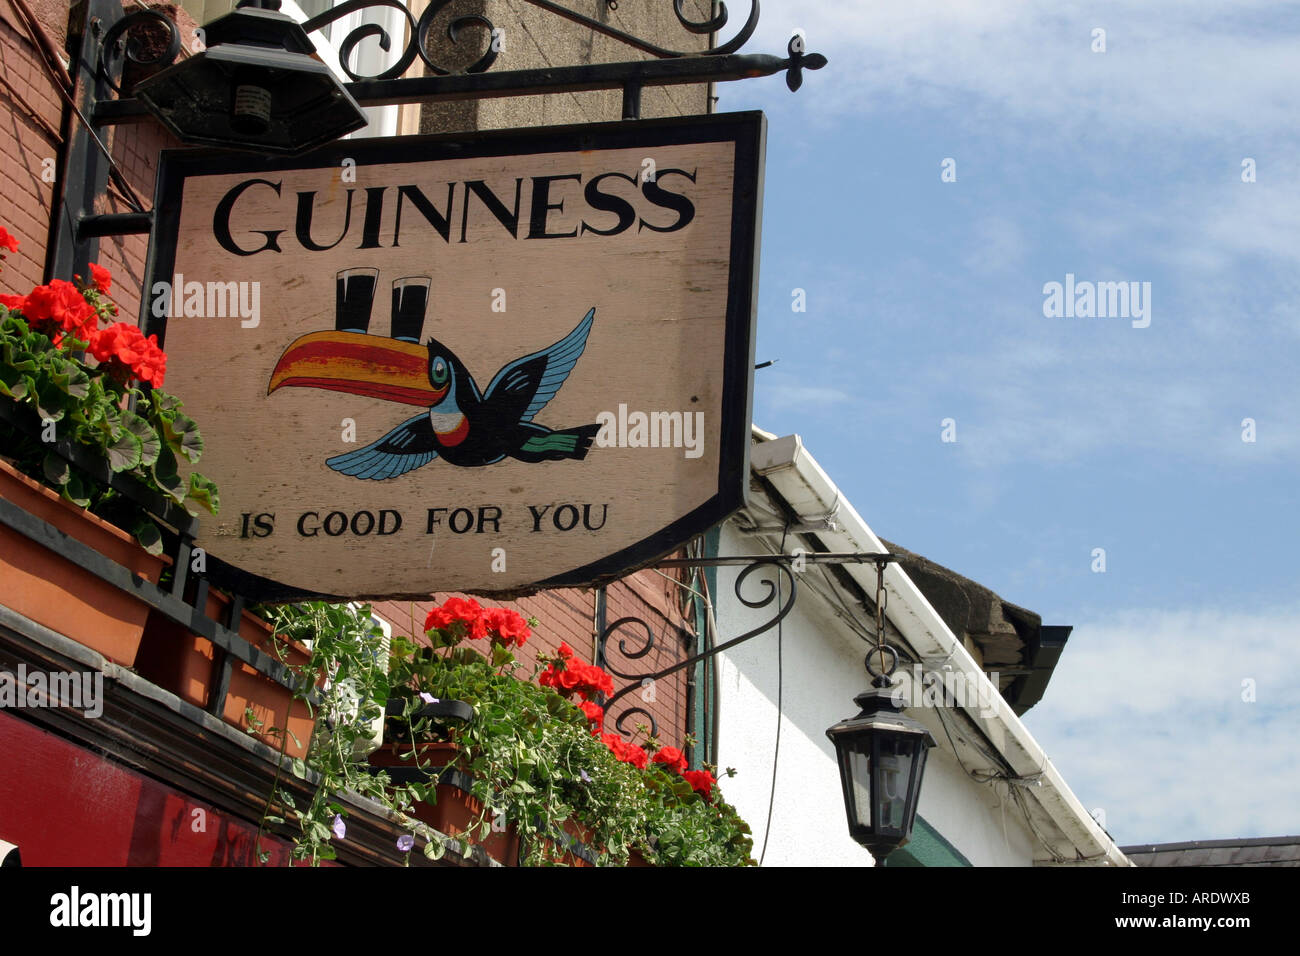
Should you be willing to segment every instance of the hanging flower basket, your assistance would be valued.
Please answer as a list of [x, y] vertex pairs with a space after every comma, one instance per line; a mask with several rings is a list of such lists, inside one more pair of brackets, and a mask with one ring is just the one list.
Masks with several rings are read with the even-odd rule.
[[[438, 742], [413, 745], [409, 743], [386, 743], [370, 754], [368, 758], [371, 766], [387, 770], [395, 777], [428, 775], [438, 780], [434, 800], [415, 803], [415, 816], [429, 826], [450, 836], [478, 842], [489, 856], [506, 865], [518, 865], [520, 847], [517, 829], [512, 824], [502, 830], [494, 826], [490, 836], [481, 840], [474, 839], [470, 832], [476, 823], [484, 818], [483, 804], [471, 794], [472, 778], [462, 770], [463, 764], [460, 748], [454, 743]], [[400, 773], [404, 768], [409, 774]]]

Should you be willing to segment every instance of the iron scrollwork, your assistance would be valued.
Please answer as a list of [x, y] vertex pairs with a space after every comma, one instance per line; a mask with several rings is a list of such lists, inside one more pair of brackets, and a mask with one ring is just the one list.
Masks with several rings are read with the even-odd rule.
[[[359, 75], [349, 64], [352, 52], [361, 41], [374, 36], [385, 53], [391, 49], [392, 41], [387, 32], [378, 24], [363, 24], [351, 30], [339, 45], [339, 65], [354, 82], [365, 79], [392, 79], [402, 76], [418, 58], [436, 75], [483, 73], [492, 67], [498, 57], [498, 44], [491, 42], [482, 56], [462, 70], [452, 70], [434, 61], [428, 52], [434, 20], [458, 0], [433, 0], [417, 21], [399, 0], [350, 0], [305, 22], [302, 27], [309, 34], [356, 12], [374, 7], [400, 10], [407, 22], [409, 41], [397, 61], [387, 70], [373, 76]], [[734, 38], [720, 45], [701, 51], [680, 51], [662, 47], [549, 0], [523, 0], [528, 4], [588, 28], [657, 58], [670, 58], [730, 54], [743, 46], [756, 31], [759, 15], [759, 0], [751, 0], [748, 18]], [[674, 15], [682, 29], [696, 35], [707, 35], [723, 30], [730, 16], [725, 3], [719, 4], [717, 16], [701, 21], [691, 20], [684, 6], [685, 0], [673, 0]], [[496, 27], [485, 15], [474, 13], [453, 18], [447, 25], [446, 36], [452, 44], [458, 43], [461, 31], [469, 27], [482, 27], [491, 39], [498, 35]]]
[[[496, 44], [489, 43], [487, 51], [469, 66], [460, 71], [449, 69], [434, 61], [427, 53], [434, 19], [458, 0], [433, 0], [417, 21], [400, 0], [349, 0], [303, 23], [303, 30], [309, 34], [320, 30], [338, 20], [365, 9], [377, 7], [400, 10], [407, 23], [409, 40], [397, 62], [381, 73], [371, 76], [357, 74], [349, 64], [352, 52], [361, 41], [371, 37], [377, 37], [381, 50], [390, 51], [393, 42], [387, 32], [377, 24], [363, 24], [350, 31], [338, 45], [340, 68], [354, 81], [373, 79], [394, 79], [404, 75], [418, 57], [430, 71], [438, 75], [450, 75], [455, 72], [478, 73], [487, 71], [498, 58]], [[496, 28], [486, 16], [476, 13], [452, 18], [447, 27], [447, 38], [453, 44], [458, 44], [462, 30], [471, 27], [483, 27], [490, 37], [496, 35]]]
[[[641, 618], [629, 616], [614, 621], [607, 626], [601, 635], [598, 644], [597, 663], [613, 676], [635, 682], [605, 701], [604, 705], [607, 715], [613, 703], [620, 699], [623, 695], [644, 685], [643, 681], [649, 676], [624, 672], [609, 663], [607, 642], [610, 638], [625, 627], [636, 626], [645, 631], [645, 642], [638, 648], [630, 649], [625, 638], [620, 637], [618, 644], [620, 655], [629, 660], [641, 659], [650, 654], [656, 647], [655, 635], [649, 624]], [[619, 733], [629, 734], [624, 725], [628, 719], [638, 716], [648, 720], [651, 734], [657, 736], [658, 726], [654, 715], [644, 708], [635, 705], [625, 709], [615, 721], [615, 728]]]
[[[738, 636], [658, 671], [642, 673], [630, 673], [617, 669], [608, 662], [607, 644], [617, 631], [634, 624], [645, 631], [646, 639], [642, 646], [629, 649], [626, 639], [619, 637], [620, 655], [630, 660], [643, 659], [656, 647], [652, 628], [639, 617], [623, 617], [609, 624], [599, 636], [597, 644], [597, 661], [609, 674], [631, 683], [618, 690], [604, 702], [605, 720], [609, 720], [616, 704], [629, 694], [645, 686], [647, 681], [657, 681], [727, 650], [775, 628], [792, 610], [796, 596], [796, 581], [787, 559], [776, 556], [748, 564], [737, 576], [734, 586], [736, 597], [746, 608], [761, 609], [779, 602], [776, 614], [768, 621]], [[624, 709], [614, 721], [615, 730], [626, 734], [625, 722], [635, 716], [648, 717], [651, 734], [657, 734], [657, 724], [650, 712], [637, 704]], [[745, 596], [746, 582], [761, 569], [774, 570], [777, 574], [757, 579], [766, 588], [760, 597], [753, 599]]]
[[[346, 18], [369, 11], [395, 11], [402, 25], [393, 31], [378, 23], [361, 23], [335, 39], [340, 70], [357, 86], [369, 86], [365, 91], [352, 90], [374, 106], [408, 97], [410, 103], [441, 92], [427, 80], [443, 78], [464, 79], [486, 73], [498, 62], [501, 32], [480, 10], [457, 15], [454, 8], [461, 0], [432, 0], [417, 18], [402, 0], [347, 0], [300, 24], [305, 34], [316, 34]], [[760, 12], [759, 0], [749, 0], [748, 14], [733, 37], [702, 50], [681, 50], [658, 45], [596, 18], [575, 11], [554, 0], [522, 0], [531, 6], [646, 54], [649, 60], [591, 66], [595, 73], [554, 81], [549, 71], [506, 71], [521, 84], [520, 92], [538, 92], [542, 88], [590, 84], [593, 75], [601, 82], [577, 88], [633, 88], [633, 106], [643, 85], [684, 81], [687, 76], [706, 82], [711, 79], [740, 79], [785, 71], [788, 88], [798, 90], [804, 69], [820, 69], [827, 64], [824, 56], [804, 52], [802, 35], [792, 39], [785, 58], [763, 55], [733, 55], [755, 34]], [[99, 48], [99, 72], [120, 95], [122, 91], [115, 82], [124, 58], [160, 69], [174, 63], [182, 50], [181, 36], [176, 24], [155, 10], [137, 10], [118, 19], [105, 33]], [[686, 34], [719, 37], [732, 18], [725, 3], [718, 3], [715, 14], [696, 21], [687, 10], [687, 0], [672, 0], [673, 16]], [[464, 41], [466, 30], [483, 40], [484, 50], [466, 66], [453, 67], [437, 61], [431, 50], [436, 21], [446, 23], [444, 53], [472, 46]], [[353, 63], [359, 44], [372, 41], [385, 53], [400, 49], [390, 66], [372, 75], [360, 73]], [[456, 96], [506, 95], [500, 83], [456, 87]], [[278, 10], [278, 0], [247, 0], [252, 4]], [[423, 64], [425, 76], [407, 76], [418, 59]], [[119, 118], [137, 113], [119, 108], [113, 114]], [[604, 13], [617, 9], [617, 3], [607, 2]], [[667, 62], [650, 69], [643, 69], [658, 60]], [[168, 32], [165, 38], [155, 31], [161, 26]]]
[[[175, 22], [157, 10], [145, 9], [131, 12], [114, 22], [100, 40], [99, 76], [120, 94], [122, 90], [114, 78], [121, 76], [121, 64], [117, 61], [123, 57], [142, 66], [167, 66], [174, 62], [180, 53], [182, 44], [180, 31]], [[166, 40], [160, 44], [158, 31], [160, 27], [166, 31]]]
[[[428, 52], [435, 20], [459, 0], [433, 0], [416, 19], [402, 0], [349, 0], [301, 23], [304, 31], [311, 35], [340, 20], [368, 9], [398, 10], [406, 24], [408, 38], [397, 61], [377, 75], [360, 74], [351, 66], [352, 54], [360, 43], [373, 37], [385, 53], [393, 49], [393, 39], [381, 25], [367, 22], [354, 28], [338, 43], [339, 68], [353, 81], [394, 79], [403, 76], [418, 58], [436, 75], [487, 72], [498, 59], [499, 44], [489, 41], [486, 51], [468, 66], [456, 71], [435, 61]], [[101, 63], [106, 66], [121, 53], [119, 41], [126, 37], [126, 55], [137, 63], [165, 66], [175, 61], [181, 50], [181, 37], [175, 23], [157, 11], [139, 10], [120, 18], [103, 38]], [[602, 21], [577, 12], [551, 0], [523, 0], [530, 5], [580, 25], [659, 59], [731, 54], [742, 47], [756, 31], [760, 10], [758, 0], [750, 0], [749, 14], [737, 34], [728, 41], [702, 51], [682, 51], [660, 46]], [[699, 36], [721, 32], [731, 17], [725, 3], [719, 3], [717, 16], [700, 21], [692, 20], [685, 7], [685, 0], [672, 0], [674, 16], [683, 30]], [[490, 39], [498, 34], [492, 21], [478, 12], [453, 17], [446, 26], [446, 38], [453, 44], [459, 44], [462, 32], [468, 28], [482, 28]], [[165, 25], [169, 33], [166, 46], [155, 54], [143, 56], [141, 40], [129, 35], [146, 23], [154, 26]]]

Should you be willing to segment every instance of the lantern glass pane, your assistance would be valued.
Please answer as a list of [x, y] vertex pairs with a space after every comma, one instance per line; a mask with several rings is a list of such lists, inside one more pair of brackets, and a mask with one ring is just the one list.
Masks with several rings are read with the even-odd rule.
[[918, 806], [921, 783], [928, 754], [928, 748], [923, 744], [919, 744], [916, 749], [915, 757], [913, 761], [912, 780], [910, 787], [911, 797], [907, 810], [907, 828], [910, 832]]
[[866, 749], [855, 745], [848, 753], [848, 771], [851, 779], [847, 781], [852, 793], [853, 801], [853, 812], [856, 818], [855, 822], [860, 826], [869, 828], [873, 825], [870, 815], [872, 806], [870, 790], [871, 770], [869, 754]]
[[913, 755], [908, 739], [891, 736], [881, 740], [879, 763], [877, 769], [877, 785], [879, 790], [877, 798], [879, 829], [901, 831], [906, 828], [907, 799], [911, 774]]

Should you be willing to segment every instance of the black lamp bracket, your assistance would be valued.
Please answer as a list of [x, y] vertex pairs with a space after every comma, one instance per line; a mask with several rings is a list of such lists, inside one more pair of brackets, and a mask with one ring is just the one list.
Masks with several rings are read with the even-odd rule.
[[[770, 631], [786, 617], [793, 607], [797, 593], [796, 568], [806, 564], [851, 564], [874, 563], [879, 568], [897, 560], [897, 555], [881, 552], [811, 552], [792, 554], [727, 556], [711, 558], [665, 559], [654, 565], [661, 569], [743, 566], [734, 583], [735, 596], [746, 607], [757, 609], [775, 606], [775, 615], [761, 625], [723, 643], [710, 647], [660, 670], [640, 673], [621, 670], [609, 662], [610, 642], [617, 633], [631, 628], [639, 632], [636, 643], [629, 644], [627, 636], [619, 636], [618, 654], [625, 660], [639, 660], [651, 654], [657, 647], [655, 631], [644, 619], [632, 616], [617, 619], [604, 628], [597, 637], [596, 663], [614, 676], [628, 683], [603, 702], [606, 720], [611, 719], [616, 704], [651, 681], [657, 681]], [[615, 730], [628, 734], [627, 722], [635, 717], [646, 721], [652, 735], [657, 734], [657, 722], [646, 708], [634, 705], [622, 710], [614, 721]], [[747, 581], [757, 573], [756, 581], [767, 589], [754, 599], [746, 595]], [[893, 660], [886, 673], [886, 687], [899, 658], [898, 652], [888, 645], [882, 645]], [[883, 607], [878, 606], [878, 615], [883, 618]], [[868, 671], [875, 675], [871, 668], [868, 654]]]
[[[653, 628], [643, 619], [634, 616], [622, 617], [608, 624], [597, 637], [595, 663], [626, 684], [602, 702], [606, 721], [610, 720], [617, 704], [632, 693], [769, 631], [778, 625], [792, 610], [797, 592], [795, 573], [791, 569], [792, 558], [783, 554], [737, 558], [695, 559], [672, 559], [658, 563], [658, 567], [702, 567], [745, 564], [734, 583], [735, 596], [746, 607], [756, 610], [776, 605], [776, 613], [770, 620], [730, 640], [710, 647], [661, 669], [642, 673], [625, 671], [609, 662], [609, 644], [617, 633], [632, 627], [643, 633], [636, 643], [629, 644], [627, 637], [618, 637], [618, 653], [624, 660], [644, 659], [659, 647]], [[638, 718], [646, 723], [652, 736], [658, 733], [657, 722], [649, 710], [636, 704], [623, 708], [614, 721], [617, 732], [629, 735], [628, 721]], [[756, 582], [766, 587], [757, 597], [750, 597], [746, 582], [757, 574]]]
[[[372, 40], [386, 53], [394, 48], [394, 40], [382, 26], [373, 23], [358, 25], [337, 43], [339, 69], [352, 81], [344, 86], [362, 107], [609, 89], [623, 89], [625, 120], [640, 117], [640, 91], [647, 86], [731, 81], [785, 72], [788, 89], [800, 89], [804, 70], [820, 70], [828, 63], [824, 55], [806, 52], [803, 33], [792, 35], [784, 57], [762, 54], [737, 54], [758, 27], [759, 0], [749, 0], [749, 13], [734, 37], [699, 51], [679, 50], [662, 46], [550, 0], [522, 0], [551, 16], [564, 19], [651, 57], [647, 60], [507, 71], [489, 74], [503, 48], [501, 31], [481, 11], [457, 16], [452, 8], [465, 0], [432, 0], [417, 19], [400, 0], [350, 0], [302, 23], [303, 30], [310, 35], [341, 19], [365, 10], [386, 9], [398, 11], [405, 22], [406, 41], [394, 63], [380, 73], [365, 76], [353, 67], [354, 53], [361, 42]], [[135, 11], [108, 27], [96, 61], [100, 73], [109, 78], [122, 57], [159, 69], [173, 63], [181, 51], [181, 36], [174, 22], [152, 11]], [[671, 0], [674, 17], [682, 30], [692, 35], [713, 37], [725, 29], [731, 18], [725, 3], [718, 3], [716, 16], [702, 21], [691, 20], [684, 8], [685, 0]], [[120, 99], [97, 103], [92, 120], [99, 125], [137, 121], [149, 115], [143, 104], [126, 95]], [[467, 56], [479, 55], [466, 65], [454, 67], [438, 61], [430, 52], [436, 21], [445, 22], [444, 34], [452, 49], [469, 49], [466, 32], [476, 33], [478, 44]], [[404, 76], [419, 60], [425, 76]], [[156, 33], [160, 25], [168, 31], [165, 41]]]

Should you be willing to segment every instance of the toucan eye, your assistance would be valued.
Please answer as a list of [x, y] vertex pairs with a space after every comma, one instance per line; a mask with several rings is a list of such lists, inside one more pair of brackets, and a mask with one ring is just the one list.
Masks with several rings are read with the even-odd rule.
[[442, 358], [438, 358], [432, 363], [431, 376], [432, 382], [436, 385], [440, 385], [446, 382], [448, 378], [448, 368], [447, 364]]

